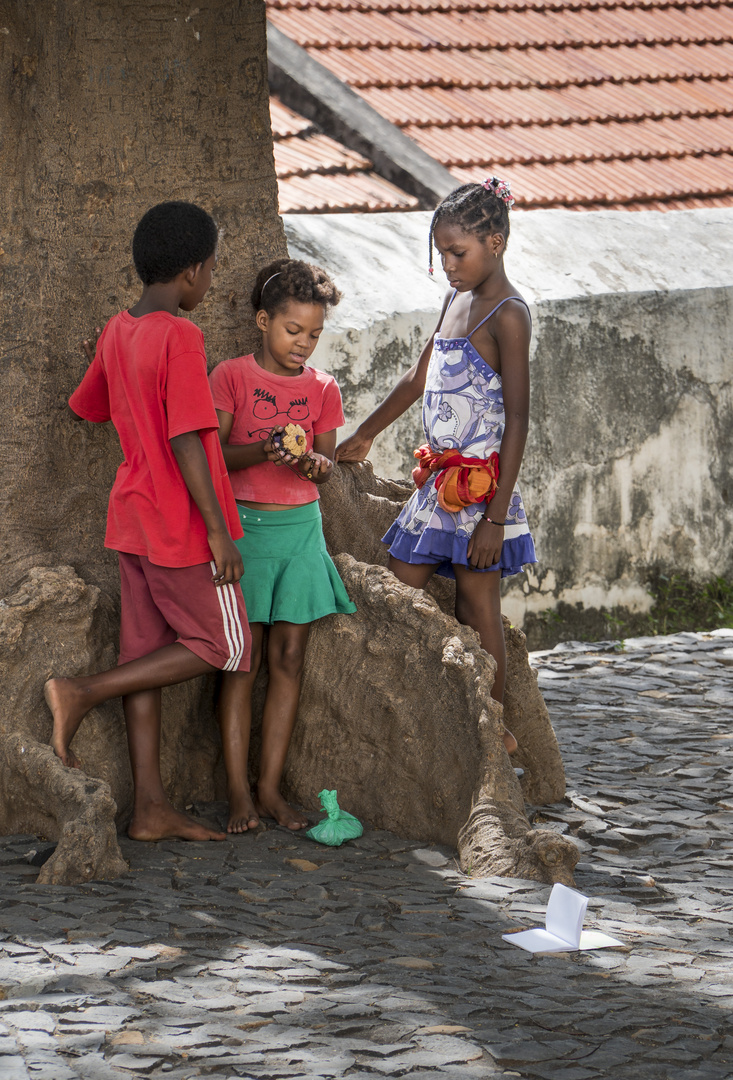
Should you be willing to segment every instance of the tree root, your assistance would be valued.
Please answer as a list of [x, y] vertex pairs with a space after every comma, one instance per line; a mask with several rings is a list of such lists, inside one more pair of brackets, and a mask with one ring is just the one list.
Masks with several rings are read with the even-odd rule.
[[90, 778], [79, 770], [66, 768], [56, 756], [50, 746], [40, 744], [26, 734], [12, 733], [0, 738], [0, 773], [4, 795], [12, 804], [11, 814], [22, 821], [25, 807], [30, 803], [48, 819], [47, 836], [58, 842], [54, 853], [42, 867], [37, 880], [41, 884], [68, 884], [117, 877], [129, 870], [119, 848], [115, 824], [116, 806], [108, 784], [101, 780]]

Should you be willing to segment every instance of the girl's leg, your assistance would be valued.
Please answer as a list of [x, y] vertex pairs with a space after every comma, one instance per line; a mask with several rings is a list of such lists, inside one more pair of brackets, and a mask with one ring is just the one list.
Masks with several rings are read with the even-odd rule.
[[197, 841], [226, 839], [224, 833], [208, 828], [173, 808], [168, 800], [163, 787], [160, 769], [161, 690], [156, 688], [124, 695], [123, 702], [134, 788], [133, 814], [128, 829], [129, 838], [145, 841], [155, 841], [167, 838], [177, 838]]
[[408, 564], [389, 555], [388, 568], [402, 583], [414, 588], [424, 589], [435, 572], [439, 564]]
[[267, 651], [269, 678], [262, 723], [262, 752], [256, 804], [259, 813], [273, 819], [294, 831], [308, 826], [305, 816], [291, 808], [279, 792], [286, 758], [296, 716], [310, 624], [296, 624], [285, 622], [277, 622], [270, 626]]
[[227, 781], [229, 808], [228, 833], [240, 833], [259, 826], [259, 820], [252, 798], [248, 778], [248, 764], [252, 709], [252, 689], [261, 663], [263, 635], [263, 623], [251, 623], [252, 640], [251, 653], [251, 668], [249, 672], [224, 672], [222, 679], [219, 701], [219, 719]]
[[[456, 600], [455, 613], [458, 621], [473, 628], [479, 634], [481, 645], [496, 661], [497, 670], [490, 696], [503, 705], [506, 671], [506, 652], [502, 618], [500, 593], [501, 571], [478, 572], [454, 563], [456, 578]], [[517, 748], [516, 738], [504, 727], [504, 743], [508, 753], [514, 753]]]
[[114, 697], [122, 697], [175, 684], [215, 670], [213, 666], [197, 656], [182, 644], [175, 643], [157, 650], [141, 658], [94, 675], [69, 678], [50, 678], [44, 686], [45, 699], [53, 716], [53, 730], [51, 744], [55, 752], [64, 764], [71, 767], [79, 767], [78, 760], [69, 747], [74, 735], [85, 715], [92, 709]]

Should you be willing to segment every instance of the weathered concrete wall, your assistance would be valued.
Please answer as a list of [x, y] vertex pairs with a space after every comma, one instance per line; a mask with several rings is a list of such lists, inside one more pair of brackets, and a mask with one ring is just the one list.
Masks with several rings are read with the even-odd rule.
[[[733, 451], [733, 401], [731, 351], [733, 336], [733, 209], [657, 213], [535, 211], [513, 215], [507, 263], [509, 277], [533, 306], [531, 433], [520, 478], [541, 560], [536, 570], [506, 583], [505, 611], [516, 624], [561, 602], [592, 608], [627, 607], [634, 612], [647, 609], [651, 601], [644, 584], [649, 566], [686, 571], [700, 579], [733, 572], [733, 482], [729, 479]], [[415, 359], [435, 323], [446, 284], [439, 268], [433, 280], [426, 273], [429, 213], [285, 218], [290, 254], [320, 263], [333, 273], [346, 296], [330, 321], [314, 360], [338, 378], [344, 395], [348, 432], [371, 410]], [[422, 440], [418, 405], [376, 441], [371, 457], [378, 474], [405, 478], [412, 466], [411, 450]]]

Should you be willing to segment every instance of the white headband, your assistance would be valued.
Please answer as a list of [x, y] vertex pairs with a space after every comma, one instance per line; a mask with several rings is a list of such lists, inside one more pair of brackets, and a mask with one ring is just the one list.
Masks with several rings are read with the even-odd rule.
[[267, 279], [263, 285], [261, 291], [261, 298], [264, 291], [267, 286], [275, 277], [280, 276], [281, 272], [277, 272]]

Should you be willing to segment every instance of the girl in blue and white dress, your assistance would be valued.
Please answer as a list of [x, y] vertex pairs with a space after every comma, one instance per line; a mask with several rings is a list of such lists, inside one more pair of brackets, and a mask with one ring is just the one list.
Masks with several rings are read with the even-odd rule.
[[[500, 579], [537, 560], [517, 481], [528, 429], [530, 316], [526, 302], [506, 277], [503, 258], [509, 234], [509, 209], [513, 202], [508, 184], [493, 176], [482, 184], [465, 184], [454, 191], [436, 209], [430, 228], [430, 273], [434, 244], [450, 285], [436, 330], [415, 363], [384, 401], [336, 451], [336, 461], [364, 461], [375, 437], [424, 394], [422, 415], [426, 444], [414, 453], [419, 463], [413, 473], [417, 488], [383, 539], [389, 545], [389, 567], [400, 580], [414, 588], [424, 588], [434, 573], [456, 578], [456, 619], [478, 631], [483, 648], [495, 658], [498, 667], [491, 696], [503, 702], [506, 660], [500, 601]], [[505, 729], [504, 742], [509, 753], [518, 747], [512, 734]]]

